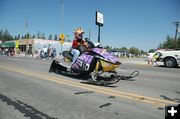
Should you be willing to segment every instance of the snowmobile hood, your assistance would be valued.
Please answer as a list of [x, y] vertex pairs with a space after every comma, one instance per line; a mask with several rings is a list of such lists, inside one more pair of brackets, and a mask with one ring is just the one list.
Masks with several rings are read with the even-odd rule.
[[119, 58], [116, 57], [108, 52], [104, 49], [98, 48], [93, 48], [90, 50], [98, 54], [104, 58], [104, 60], [105, 60], [114, 64], [119, 64], [120, 62], [119, 63]]

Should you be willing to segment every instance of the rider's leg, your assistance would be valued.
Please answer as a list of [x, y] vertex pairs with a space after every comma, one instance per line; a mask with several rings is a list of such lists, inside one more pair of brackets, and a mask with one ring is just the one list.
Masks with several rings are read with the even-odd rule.
[[71, 52], [71, 53], [73, 56], [73, 60], [72, 65], [74, 63], [80, 54], [80, 51], [76, 49], [72, 49]]

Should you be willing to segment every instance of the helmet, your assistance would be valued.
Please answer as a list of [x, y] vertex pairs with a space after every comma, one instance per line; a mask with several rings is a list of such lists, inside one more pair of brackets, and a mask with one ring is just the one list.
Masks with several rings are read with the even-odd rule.
[[76, 28], [74, 31], [74, 34], [83, 34], [84, 32], [83, 28], [79, 27], [80, 28]]

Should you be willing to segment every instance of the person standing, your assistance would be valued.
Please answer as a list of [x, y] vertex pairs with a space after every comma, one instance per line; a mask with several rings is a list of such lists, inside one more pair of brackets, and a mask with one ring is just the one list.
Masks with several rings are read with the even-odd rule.
[[148, 65], [148, 66], [152, 67], [150, 66], [153, 66], [153, 57], [154, 53], [147, 53]]
[[48, 48], [47, 50], [46, 46], [44, 46], [43, 51], [44, 55], [44, 59], [47, 59], [47, 55], [49, 54], [47, 54]]
[[161, 55], [157, 52], [155, 52], [153, 56], [153, 63], [154, 61], [156, 65], [158, 65], [157, 62], [157, 60], [160, 56]]

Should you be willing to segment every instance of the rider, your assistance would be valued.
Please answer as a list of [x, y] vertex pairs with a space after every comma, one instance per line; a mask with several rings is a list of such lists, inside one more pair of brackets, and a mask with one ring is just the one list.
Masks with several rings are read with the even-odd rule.
[[72, 44], [71, 53], [73, 56], [73, 62], [71, 63], [74, 63], [76, 59], [77, 59], [80, 54], [80, 50], [78, 48], [79, 45], [85, 44], [85, 40], [84, 42], [82, 34], [83, 36], [84, 32], [82, 28], [76, 28], [74, 31], [74, 39]]

